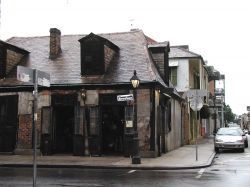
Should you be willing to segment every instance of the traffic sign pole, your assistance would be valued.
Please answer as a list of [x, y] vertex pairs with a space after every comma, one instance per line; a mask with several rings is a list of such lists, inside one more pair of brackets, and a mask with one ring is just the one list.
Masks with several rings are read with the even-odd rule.
[[36, 148], [37, 144], [37, 131], [36, 127], [37, 121], [37, 101], [38, 87], [38, 83], [37, 79], [38, 79], [37, 71], [38, 70], [34, 69], [34, 89], [33, 93], [34, 99], [34, 105], [33, 122], [33, 187], [36, 187], [36, 183], [37, 169], [37, 152]]
[[[196, 89], [194, 90], [190, 90], [186, 93], [188, 98], [190, 98], [190, 107], [191, 107], [193, 111], [197, 112], [198, 111], [202, 108], [203, 104], [203, 102], [201, 98], [202, 97], [207, 96], [207, 91], [205, 90], [200, 90]], [[196, 130], [195, 144], [196, 154], [196, 161], [198, 161], [198, 143], [197, 145], [198, 134], [197, 127]]]
[[36, 187], [37, 167], [37, 161], [36, 156], [37, 158], [37, 152], [36, 148], [37, 144], [37, 131], [36, 127], [37, 121], [37, 115], [38, 107], [37, 103], [38, 93], [38, 85], [44, 86], [46, 87], [50, 87], [50, 74], [46, 73], [47, 72], [40, 71], [36, 69], [33, 69], [22, 66], [17, 66], [17, 80], [24, 82], [26, 82], [33, 83], [34, 87], [33, 95], [34, 99], [33, 104], [33, 116], [32, 129], [33, 153], [33, 187]]

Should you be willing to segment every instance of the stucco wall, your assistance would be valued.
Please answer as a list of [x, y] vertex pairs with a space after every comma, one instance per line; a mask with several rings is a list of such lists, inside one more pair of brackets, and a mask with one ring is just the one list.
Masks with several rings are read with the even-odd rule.
[[[178, 92], [183, 92], [188, 90], [189, 88], [189, 64], [188, 60], [184, 59], [180, 59], [176, 60], [171, 60], [174, 61], [178, 61], [177, 74], [177, 84], [176, 88]], [[171, 61], [170, 59], [169, 61]]]

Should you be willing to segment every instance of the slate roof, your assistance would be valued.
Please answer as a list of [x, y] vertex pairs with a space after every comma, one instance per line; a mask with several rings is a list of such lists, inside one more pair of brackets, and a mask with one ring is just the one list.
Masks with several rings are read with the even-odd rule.
[[[158, 82], [165, 87], [167, 87], [163, 80], [161, 78], [149, 54], [146, 37], [141, 30], [127, 32], [103, 34], [96, 34], [110, 41], [120, 48], [119, 54], [105, 74], [100, 76], [93, 76], [81, 77], [80, 59], [80, 44], [79, 40], [87, 35], [61, 35], [61, 46], [62, 52], [60, 56], [53, 60], [49, 59], [49, 42], [50, 38], [49, 36], [39, 37], [16, 37], [10, 38], [7, 42], [18, 47], [26, 50], [30, 52], [26, 66], [50, 73], [51, 77], [51, 84], [59, 85], [86, 84], [118, 84], [129, 83], [135, 69], [137, 71], [137, 75], [140, 79], [142, 83], [149, 82]], [[10, 81], [12, 80], [0, 80], [0, 86], [7, 85], [16, 84], [16, 80]]]
[[170, 46], [169, 58], [171, 59], [176, 58], [201, 58], [201, 55], [195, 53], [190, 51], [187, 49], [183, 47], [179, 46]]

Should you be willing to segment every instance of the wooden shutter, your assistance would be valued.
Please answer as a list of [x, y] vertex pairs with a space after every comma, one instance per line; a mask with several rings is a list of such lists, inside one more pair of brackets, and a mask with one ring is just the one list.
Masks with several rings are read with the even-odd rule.
[[42, 134], [51, 134], [52, 130], [51, 117], [51, 107], [43, 107], [42, 110]]
[[89, 114], [89, 134], [90, 136], [94, 135], [95, 136], [99, 136], [101, 131], [99, 130], [101, 129], [100, 124], [100, 112], [99, 107], [90, 107]]

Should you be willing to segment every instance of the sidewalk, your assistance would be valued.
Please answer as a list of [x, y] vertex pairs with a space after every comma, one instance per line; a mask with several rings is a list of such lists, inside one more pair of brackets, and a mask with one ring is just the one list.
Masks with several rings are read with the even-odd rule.
[[[213, 138], [209, 138], [198, 141], [198, 148], [197, 155], [198, 160], [196, 161], [196, 145], [186, 145], [162, 155], [156, 158], [141, 158], [141, 164], [131, 164], [131, 158], [115, 156], [90, 157], [86, 156], [37, 156], [37, 166], [47, 168], [93, 168], [132, 169], [157, 170], [183, 169], [187, 169], [200, 168], [207, 167], [211, 165], [215, 155], [213, 147]], [[0, 167], [33, 167], [33, 159], [32, 155], [0, 155]]]

